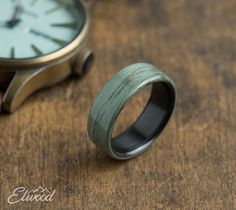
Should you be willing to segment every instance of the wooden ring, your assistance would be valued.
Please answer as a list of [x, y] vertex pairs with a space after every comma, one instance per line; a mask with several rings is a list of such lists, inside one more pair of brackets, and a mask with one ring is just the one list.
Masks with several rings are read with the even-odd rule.
[[[123, 160], [132, 158], [142, 153], [148, 149], [154, 141], [157, 136], [161, 133], [169, 120], [173, 112], [176, 100], [176, 90], [174, 82], [164, 73], [150, 64], [140, 63], [128, 66], [115, 75], [104, 87], [98, 95], [92, 107], [88, 121], [88, 133], [91, 140], [101, 149], [114, 159]], [[149, 100], [143, 112], [134, 123], [134, 124], [118, 137], [112, 138], [112, 133], [113, 127], [119, 115], [127, 103], [139, 92], [148, 85], [152, 85], [152, 92]]]

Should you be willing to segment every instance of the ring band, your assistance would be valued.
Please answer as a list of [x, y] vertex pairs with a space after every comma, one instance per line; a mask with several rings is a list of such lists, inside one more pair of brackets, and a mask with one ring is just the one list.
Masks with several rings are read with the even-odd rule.
[[[142, 153], [148, 149], [154, 141], [157, 136], [161, 133], [169, 120], [174, 109], [176, 98], [176, 90], [174, 82], [165, 74], [150, 64], [140, 63], [128, 66], [115, 75], [104, 87], [97, 97], [90, 111], [88, 122], [88, 133], [91, 140], [101, 149], [114, 159], [123, 160], [132, 158]], [[149, 85], [152, 85], [152, 92], [149, 101], [141, 114], [131, 127], [130, 127], [123, 133], [117, 137], [112, 138], [112, 133], [113, 127], [119, 115], [127, 103], [144, 88]]]

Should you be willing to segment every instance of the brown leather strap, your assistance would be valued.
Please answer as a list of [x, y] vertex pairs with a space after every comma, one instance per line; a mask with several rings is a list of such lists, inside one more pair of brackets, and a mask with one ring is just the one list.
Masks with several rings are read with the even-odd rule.
[[11, 72], [0, 72], [0, 112], [2, 112], [3, 99], [5, 91], [7, 90], [7, 88], [9, 85], [15, 73]]

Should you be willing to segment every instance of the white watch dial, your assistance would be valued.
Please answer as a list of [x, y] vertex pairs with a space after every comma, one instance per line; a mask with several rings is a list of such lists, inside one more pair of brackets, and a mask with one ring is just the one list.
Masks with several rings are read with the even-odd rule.
[[0, 59], [26, 59], [44, 56], [59, 50], [73, 41], [78, 36], [84, 25], [85, 19], [85, 12], [78, 0], [4, 0], [1, 2], [0, 13]]

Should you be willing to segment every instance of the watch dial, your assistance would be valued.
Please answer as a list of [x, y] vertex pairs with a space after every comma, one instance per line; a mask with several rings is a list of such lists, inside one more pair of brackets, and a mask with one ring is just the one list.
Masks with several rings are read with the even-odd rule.
[[26, 59], [44, 56], [50, 54], [63, 48], [74, 40], [79, 34], [84, 26], [85, 18], [85, 12], [83, 7], [78, 0], [2, 0], [0, 10], [0, 59]]

